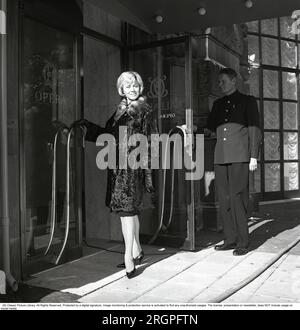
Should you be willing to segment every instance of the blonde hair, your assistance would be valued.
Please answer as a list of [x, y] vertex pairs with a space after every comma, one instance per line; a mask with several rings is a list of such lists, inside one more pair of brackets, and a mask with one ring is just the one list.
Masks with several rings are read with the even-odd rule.
[[140, 94], [142, 94], [144, 87], [144, 85], [141, 77], [137, 72], [131, 71], [125, 71], [127, 72], [123, 72], [119, 77], [117, 81], [117, 89], [120, 96], [124, 96], [123, 87], [123, 86], [126, 81], [130, 81], [133, 80], [137, 82], [139, 84], [140, 88]]

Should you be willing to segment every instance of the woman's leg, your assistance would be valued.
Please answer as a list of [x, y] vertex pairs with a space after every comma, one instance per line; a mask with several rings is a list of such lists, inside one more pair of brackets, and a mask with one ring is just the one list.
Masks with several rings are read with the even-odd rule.
[[142, 250], [140, 243], [139, 236], [140, 225], [138, 215], [136, 215], [132, 218], [134, 218], [134, 237], [133, 250], [133, 254], [134, 258], [138, 257]]
[[134, 217], [130, 216], [126, 217], [119, 217], [121, 218], [121, 222], [122, 232], [125, 244], [125, 252], [124, 259], [126, 270], [127, 272], [131, 272], [134, 268], [133, 252], [134, 236], [135, 238], [134, 232], [135, 224]]

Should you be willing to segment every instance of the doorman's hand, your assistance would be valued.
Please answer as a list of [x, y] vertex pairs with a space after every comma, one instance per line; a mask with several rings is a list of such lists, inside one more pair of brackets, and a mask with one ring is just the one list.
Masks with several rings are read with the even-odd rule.
[[204, 136], [207, 137], [215, 137], [215, 132], [213, 132], [207, 128], [204, 128]]
[[257, 159], [255, 158], [250, 158], [249, 169], [251, 171], [253, 171], [257, 169]]

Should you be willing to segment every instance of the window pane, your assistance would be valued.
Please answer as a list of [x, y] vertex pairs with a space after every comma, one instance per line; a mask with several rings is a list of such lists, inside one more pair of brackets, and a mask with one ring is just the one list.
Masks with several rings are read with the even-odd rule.
[[267, 192], [276, 191], [280, 191], [280, 164], [278, 163], [273, 163], [269, 164], [265, 164], [265, 191]]
[[279, 153], [280, 142], [279, 133], [273, 132], [265, 132], [264, 135], [264, 144], [265, 152], [264, 154], [265, 160], [279, 160], [280, 158], [280, 151]]
[[252, 22], [247, 22], [246, 24], [248, 28], [248, 31], [251, 32], [258, 32], [258, 21], [250, 21]]
[[297, 51], [296, 44], [292, 42], [285, 41], [281, 41], [281, 50], [282, 62], [282, 66], [287, 67], [296, 68], [297, 64]]
[[282, 75], [282, 82], [283, 98], [297, 100], [297, 80], [296, 75], [295, 73], [287, 72], [283, 72]]
[[297, 160], [298, 158], [298, 133], [294, 132], [287, 132], [285, 133], [284, 134], [284, 160]]
[[254, 96], [259, 97], [259, 69], [254, 68], [250, 68], [250, 73], [248, 81], [249, 86], [249, 90], [250, 94]]
[[299, 168], [298, 163], [285, 163], [284, 166], [284, 190], [287, 191], [294, 190], [298, 190], [299, 188]]
[[248, 61], [251, 66], [258, 67], [259, 65], [259, 46], [258, 37], [256, 36], [249, 35], [248, 38]]
[[277, 39], [265, 38], [263, 36], [262, 41], [262, 60], [263, 64], [273, 65], [278, 66], [279, 64], [279, 56], [278, 45], [278, 41]]
[[264, 88], [263, 86], [264, 95], [265, 99], [266, 97], [273, 98], [278, 98], [278, 86], [279, 88], [278, 79], [278, 71], [264, 70], [263, 75], [263, 82]]
[[283, 105], [283, 128], [286, 129], [298, 129], [298, 124], [297, 105], [298, 107], [297, 103], [288, 102], [284, 102]]
[[275, 101], [264, 101], [264, 128], [267, 129], [278, 129], [280, 128], [279, 121], [279, 102]]
[[277, 18], [272, 18], [274, 19], [270, 19], [262, 20], [261, 23], [261, 31], [263, 34], [267, 34], [277, 36], [278, 34], [278, 29]]
[[295, 34], [292, 33], [292, 24], [294, 21], [295, 20], [290, 17], [281, 17], [280, 20], [280, 32], [282, 37], [291, 38], [291, 39], [295, 39]]

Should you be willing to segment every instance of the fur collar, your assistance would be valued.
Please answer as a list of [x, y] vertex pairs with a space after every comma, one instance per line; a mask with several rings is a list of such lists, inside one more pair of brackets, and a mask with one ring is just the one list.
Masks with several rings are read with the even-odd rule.
[[129, 115], [134, 118], [135, 116], [139, 115], [142, 110], [150, 110], [150, 106], [146, 103], [146, 97], [144, 96], [139, 96], [138, 100], [133, 101], [128, 104], [127, 99], [123, 98], [117, 109], [117, 110], [113, 120], [118, 121], [125, 112]]

